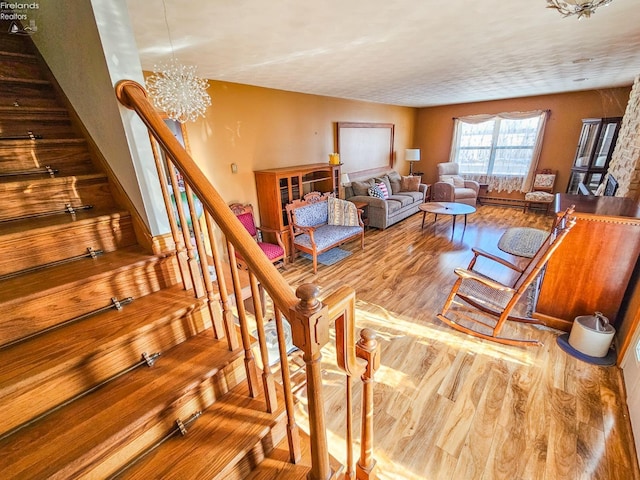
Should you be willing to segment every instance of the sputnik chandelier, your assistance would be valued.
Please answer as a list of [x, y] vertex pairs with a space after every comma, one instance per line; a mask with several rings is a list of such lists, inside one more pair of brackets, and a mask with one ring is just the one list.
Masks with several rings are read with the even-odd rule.
[[199, 78], [196, 74], [196, 67], [182, 65], [176, 60], [167, 18], [166, 6], [163, 0], [164, 13], [172, 56], [172, 60], [167, 64], [155, 66], [153, 74], [146, 79], [146, 86], [155, 107], [166, 113], [168, 117], [181, 123], [189, 121], [195, 121], [201, 114], [204, 118], [207, 107], [211, 105], [211, 99], [207, 91], [209, 85], [207, 79]]
[[578, 19], [584, 18], [590, 18], [591, 14], [595, 13], [595, 10], [600, 7], [609, 5], [614, 0], [569, 0], [565, 1], [559, 0], [547, 0], [547, 8], [555, 9], [565, 17], [577, 15]]

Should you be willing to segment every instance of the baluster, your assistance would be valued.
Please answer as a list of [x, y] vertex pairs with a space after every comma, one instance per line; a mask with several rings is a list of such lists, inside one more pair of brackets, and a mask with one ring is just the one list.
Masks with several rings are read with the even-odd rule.
[[[216, 273], [216, 281], [220, 298], [220, 302], [222, 310], [222, 319], [227, 340], [229, 350], [232, 351], [240, 347], [238, 337], [236, 332], [231, 304], [228, 294], [224, 276], [224, 272], [216, 240], [214, 236], [213, 221], [209, 212], [205, 210], [205, 217], [209, 238], [209, 242], [211, 247], [214, 266]], [[222, 331], [217, 332], [218, 338], [222, 338]]]
[[256, 321], [258, 339], [263, 367], [262, 376], [263, 386], [265, 393], [265, 401], [268, 413], [272, 413], [276, 411], [277, 407], [277, 398], [273, 376], [269, 362], [268, 353], [264, 329], [264, 322], [262, 309], [263, 307], [261, 299], [260, 290], [257, 279], [253, 273], [249, 272], [250, 282]]
[[188, 260], [187, 261], [189, 267], [190, 275], [196, 298], [202, 297], [204, 293], [200, 275], [198, 263], [195, 256], [194, 247], [191, 242], [191, 236], [182, 204], [182, 197], [173, 163], [167, 158], [167, 168], [172, 188], [181, 229], [184, 242], [186, 246]]
[[212, 324], [215, 338], [219, 337], [216, 332], [220, 332], [223, 328], [218, 315], [214, 308], [215, 304], [215, 294], [210, 274], [208, 258], [204, 242], [204, 237], [202, 232], [194, 203], [193, 191], [187, 183], [185, 186], [188, 204], [192, 219], [192, 226], [196, 242], [196, 246], [200, 263], [200, 270], [207, 296], [207, 306], [212, 320]]
[[154, 159], [161, 187], [162, 195], [169, 221], [170, 228], [176, 251], [176, 256], [183, 283], [184, 290], [190, 290], [193, 285], [188, 270], [188, 265], [186, 251], [183, 237], [179, 233], [172, 206], [169, 192], [167, 186], [165, 174], [162, 164], [161, 157], [155, 137], [149, 131], [149, 135]]
[[235, 247], [227, 240], [227, 246], [231, 270], [235, 299], [240, 325], [240, 330], [243, 348], [245, 353], [244, 360], [250, 396], [254, 398], [259, 395], [257, 375], [257, 369], [251, 346], [251, 341], [247, 325], [246, 312], [242, 296], [242, 289], [238, 273], [237, 265], [235, 261]]
[[328, 480], [332, 475], [329, 460], [327, 442], [321, 371], [321, 348], [329, 341], [328, 314], [327, 307], [318, 301], [319, 289], [314, 284], [304, 284], [296, 289], [296, 295], [300, 300], [289, 316], [292, 328], [294, 344], [304, 352], [303, 358], [306, 366], [309, 420], [312, 464], [312, 468], [308, 478], [312, 480]]
[[376, 478], [376, 462], [373, 458], [373, 385], [373, 377], [380, 364], [379, 345], [376, 339], [376, 334], [372, 329], [365, 328], [360, 333], [360, 339], [356, 345], [356, 355], [361, 358], [367, 361], [366, 369], [361, 377], [363, 384], [362, 399], [361, 454], [356, 469], [356, 477], [360, 480]]
[[279, 309], [274, 304], [274, 314], [275, 318], [281, 367], [281, 372], [287, 416], [287, 434], [291, 463], [297, 463], [301, 457], [301, 450], [298, 427], [295, 420], [294, 402], [291, 383], [289, 363], [287, 352], [285, 339], [286, 339], [282, 321], [282, 315]]

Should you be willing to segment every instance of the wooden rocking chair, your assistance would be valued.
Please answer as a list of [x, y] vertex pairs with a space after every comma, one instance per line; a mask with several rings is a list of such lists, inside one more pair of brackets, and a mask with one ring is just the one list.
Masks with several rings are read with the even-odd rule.
[[[501, 330], [507, 320], [537, 324], [544, 324], [543, 322], [532, 318], [513, 316], [509, 314], [532, 282], [537, 278], [541, 271], [575, 223], [575, 218], [570, 216], [574, 210], [573, 205], [559, 216], [551, 232], [533, 257], [525, 267], [520, 267], [504, 259], [478, 249], [472, 249], [475, 255], [466, 269], [460, 268], [454, 270], [458, 277], [445, 303], [442, 312], [436, 317], [456, 330], [481, 338], [508, 345], [527, 346], [543, 346], [542, 342], [536, 340], [514, 339], [500, 336]], [[483, 257], [500, 264], [517, 273], [511, 284], [504, 284], [478, 272], [474, 268], [479, 257]], [[457, 297], [468, 305], [455, 302], [459, 308], [449, 310]], [[447, 316], [448, 313], [455, 316], [455, 320]]]

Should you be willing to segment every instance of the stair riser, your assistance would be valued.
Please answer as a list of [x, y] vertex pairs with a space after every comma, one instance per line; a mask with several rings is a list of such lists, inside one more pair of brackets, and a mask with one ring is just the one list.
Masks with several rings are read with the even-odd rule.
[[33, 107], [60, 107], [55, 97], [51, 86], [47, 84], [33, 84], [3, 81], [0, 78], [0, 90], [4, 93], [0, 99], [0, 106], [12, 106], [16, 101], [20, 106]]
[[46, 139], [59, 137], [68, 138], [73, 138], [78, 136], [73, 129], [68, 118], [55, 118], [47, 117], [46, 114], [42, 114], [41, 118], [29, 118], [29, 116], [17, 118], [10, 116], [5, 116], [5, 118], [0, 118], [0, 138], [13, 136], [26, 135], [31, 131], [34, 135], [41, 136]]
[[[42, 290], [40, 294], [17, 299], [0, 306], [3, 312], [0, 327], [0, 345], [24, 337], [108, 305], [112, 297], [123, 298], [129, 297], [138, 298], [178, 283], [178, 273], [174, 257], [167, 257], [124, 268], [94, 277], [88, 273], [86, 278], [60, 287]], [[92, 259], [80, 259], [87, 264], [87, 272], [90, 272]], [[39, 291], [39, 285], [32, 291]]]
[[11, 239], [0, 239], [0, 276], [45, 264], [85, 254], [89, 246], [96, 251], [102, 249], [105, 253], [136, 244], [136, 239], [130, 216], [120, 217], [118, 214], [91, 222], [84, 222], [77, 224], [68, 224], [48, 229], [41, 229], [33, 234], [26, 233], [17, 239], [18, 235], [13, 235]]
[[[2, 51], [9, 52], [27, 54], [33, 54], [34, 50], [32, 46], [30, 41], [26, 41], [24, 37], [19, 35], [3, 35], [2, 46]], [[0, 27], [2, 27], [2, 31], [5, 32], [9, 30], [10, 22], [0, 22]]]
[[[175, 391], [171, 399], [167, 398], [164, 405], [149, 404], [146, 398], [132, 399], [138, 401], [138, 405], [127, 405], [118, 397], [113, 398], [124, 418], [131, 415], [129, 411], [143, 410], [146, 414], [144, 418], [132, 418], [125, 430], [114, 432], [109, 436], [91, 434], [95, 441], [71, 461], [57, 467], [55, 459], [33, 463], [33, 457], [8, 463], [0, 459], [3, 466], [3, 478], [10, 479], [34, 478], [77, 479], [85, 478], [89, 479], [106, 478], [121, 466], [147, 450], [161, 439], [176, 426], [175, 422], [178, 418], [184, 420], [191, 416], [194, 412], [206, 409], [235, 385], [244, 370], [242, 357], [239, 357], [224, 367], [202, 378], [200, 382], [192, 384], [188, 389]], [[154, 368], [143, 371], [152, 374], [161, 365], [162, 357]], [[76, 451], [75, 445], [70, 445], [67, 450]], [[69, 452], [63, 451], [62, 455], [66, 456]], [[107, 425], [104, 429], [112, 432]]]
[[[154, 310], [145, 327], [134, 333], [113, 341], [107, 345], [101, 345], [98, 337], [93, 344], [88, 344], [84, 354], [46, 371], [40, 371], [35, 375], [24, 378], [17, 384], [12, 384], [6, 388], [0, 388], [0, 409], [3, 413], [2, 429], [1, 434], [18, 426], [74, 397], [121, 372], [140, 361], [144, 352], [151, 354], [157, 352], [161, 353], [212, 326], [207, 308], [201, 307], [194, 311], [182, 311], [168, 305], [164, 316]], [[132, 316], [149, 316], [143, 311], [137, 310], [135, 301], [119, 312], [101, 315], [106, 321], [125, 322]], [[3, 356], [10, 356], [15, 347], [5, 351]], [[138, 368], [150, 368], [145, 366]]]
[[35, 79], [45, 80], [46, 79], [36, 62], [36, 59], [32, 57], [25, 57], [9, 55], [4, 55], [0, 54], [0, 77], [10, 78]]
[[0, 210], [0, 220], [9, 220], [27, 215], [66, 209], [65, 205], [69, 204], [73, 206], [92, 205], [97, 208], [111, 208], [115, 207], [108, 183], [105, 178], [78, 179], [72, 177], [61, 179], [49, 179], [34, 181], [30, 184], [24, 181], [11, 183], [0, 184], [0, 196], [7, 207]]
[[7, 147], [7, 142], [0, 142], [0, 173], [6, 173], [50, 166], [60, 172], [55, 176], [75, 175], [86, 174], [95, 172], [95, 168], [92, 163], [85, 143], [76, 144], [71, 143], [56, 145], [43, 145], [36, 141], [23, 141], [21, 145], [15, 144]]
[[286, 436], [286, 416], [283, 415], [280, 420], [270, 431], [266, 437], [259, 442], [249, 451], [237, 459], [236, 463], [230, 466], [218, 475], [214, 477], [214, 480], [245, 480], [249, 473], [253, 470], [270, 454], [274, 447], [280, 443]]
[[[174, 428], [176, 419], [184, 420], [190, 417], [194, 412], [203, 411], [215, 403], [215, 401], [237, 385], [246, 378], [242, 358], [239, 358], [213, 377], [206, 379], [198, 386], [173, 403], [163, 414], [162, 418], [156, 418], [143, 426], [136, 432], [131, 432], [127, 438], [135, 440], [119, 445], [114, 445], [110, 451], [92, 465], [77, 471], [79, 479], [89, 480], [99, 478], [105, 478], [117, 471], [119, 467], [143, 453], [152, 445]], [[197, 421], [188, 430], [197, 426]], [[126, 473], [120, 478], [128, 478]], [[179, 441], [179, 433], [176, 437]]]

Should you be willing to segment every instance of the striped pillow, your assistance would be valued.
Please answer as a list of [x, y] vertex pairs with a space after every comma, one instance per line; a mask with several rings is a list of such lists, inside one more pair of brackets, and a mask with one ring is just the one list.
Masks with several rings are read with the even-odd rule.
[[383, 199], [384, 199], [383, 193], [381, 191], [376, 184], [368, 189], [368, 195], [372, 197]]
[[377, 183], [376, 186], [381, 192], [383, 196], [381, 197], [385, 200], [389, 198], [389, 193], [387, 188], [384, 182], [379, 182], [381, 183]]

